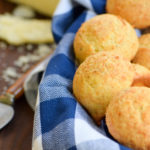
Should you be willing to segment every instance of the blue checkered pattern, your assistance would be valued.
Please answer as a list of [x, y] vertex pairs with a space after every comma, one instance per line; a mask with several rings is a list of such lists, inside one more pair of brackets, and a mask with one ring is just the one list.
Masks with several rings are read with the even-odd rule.
[[52, 57], [49, 62], [42, 81], [39, 88], [39, 96], [36, 107], [35, 116], [34, 127], [33, 146], [33, 150], [98, 150], [129, 150], [129, 149], [117, 143], [111, 136], [108, 132], [105, 122], [104, 119], [100, 127], [96, 126], [93, 121], [84, 109], [78, 104], [76, 100], [72, 94], [72, 82], [74, 74], [76, 70], [75, 61], [73, 50], [73, 42], [75, 34], [78, 29], [83, 22], [96, 15], [96, 14], [105, 13], [105, 6], [106, 0], [61, 0], [56, 10], [55, 14], [53, 18], [52, 28], [53, 34], [58, 45]]

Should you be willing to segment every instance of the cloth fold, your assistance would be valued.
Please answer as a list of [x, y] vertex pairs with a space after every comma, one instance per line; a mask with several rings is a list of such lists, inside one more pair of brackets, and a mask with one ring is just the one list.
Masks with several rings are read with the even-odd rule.
[[61, 0], [56, 10], [55, 14], [53, 18], [52, 26], [52, 30], [56, 41], [58, 45], [51, 59], [50, 60], [44, 73], [44, 75], [39, 87], [38, 97], [35, 110], [35, 114], [33, 136], [33, 142], [32, 149], [35, 150], [95, 150], [126, 150], [130, 149], [121, 145], [114, 140], [108, 132], [105, 122], [105, 120], [102, 120], [101, 126], [97, 127], [91, 118], [83, 108], [75, 99], [72, 93], [72, 82], [74, 74], [76, 70], [75, 60], [73, 50], [73, 42], [75, 34], [83, 22], [100, 13], [105, 13], [105, 6], [106, 0], [100, 0]]

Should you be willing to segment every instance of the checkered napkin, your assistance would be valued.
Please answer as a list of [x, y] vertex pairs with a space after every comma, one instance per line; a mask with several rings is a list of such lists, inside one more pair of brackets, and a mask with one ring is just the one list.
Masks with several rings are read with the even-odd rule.
[[73, 42], [75, 34], [78, 29], [83, 22], [89, 19], [97, 14], [105, 13], [105, 0], [61, 0], [56, 10], [53, 20], [52, 26], [53, 34], [58, 45], [53, 55], [48, 64], [46, 69], [41, 84], [40, 82], [38, 97], [35, 111], [34, 130], [32, 150], [37, 150], [100, 150], [127, 150], [129, 149], [117, 143], [109, 134], [104, 120], [103, 119], [100, 127], [96, 126], [92, 119], [82, 107], [76, 100], [72, 93], [72, 82], [74, 74], [76, 70], [75, 61], [73, 50]]

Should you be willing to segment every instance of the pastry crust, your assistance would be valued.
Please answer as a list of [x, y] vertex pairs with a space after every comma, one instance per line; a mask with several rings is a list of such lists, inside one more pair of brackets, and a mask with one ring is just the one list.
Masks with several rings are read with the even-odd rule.
[[143, 66], [138, 64], [132, 64], [135, 69], [135, 77], [139, 77], [145, 75], [150, 74], [150, 70]]
[[150, 33], [146, 33], [148, 34], [143, 34], [139, 39], [139, 48], [146, 48], [150, 49]]
[[106, 123], [108, 127], [108, 129], [111, 135], [119, 142], [131, 148], [141, 150], [149, 150], [150, 148], [150, 116], [150, 88], [144, 87], [131, 87], [126, 90], [122, 91], [114, 97], [112, 101], [110, 103], [107, 109], [106, 116]]
[[113, 96], [121, 90], [128, 88], [132, 84], [133, 78], [135, 74], [135, 71], [133, 67], [130, 62], [124, 59], [120, 56], [116, 54], [110, 52], [106, 52], [102, 51], [104, 52], [98, 52], [100, 53], [88, 57], [78, 68], [75, 74], [73, 81], [73, 92], [78, 102], [86, 108], [86, 109], [98, 125], [103, 117], [104, 117], [106, 109]]
[[133, 62], [144, 66], [150, 70], [150, 60], [149, 62], [150, 58], [150, 34], [146, 34], [142, 35], [139, 39], [139, 43], [140, 43], [139, 49], [134, 59], [133, 58]]
[[133, 64], [135, 63], [132, 64], [135, 70], [135, 74], [134, 79], [132, 85], [133, 86], [141, 86], [150, 87], [150, 70], [143, 66], [138, 64]]
[[126, 19], [129, 22], [136, 28], [145, 28], [149, 26], [150, 26], [150, 13], [148, 13], [149, 11], [150, 5], [150, 1], [148, 0], [107, 0], [107, 3], [106, 8], [107, 12], [113, 14], [121, 16], [121, 17]]
[[112, 51], [125, 57], [126, 59], [131, 60], [135, 55], [138, 49], [138, 39], [136, 34], [134, 30], [130, 24], [128, 22], [121, 18], [110, 14], [103, 14], [94, 17], [86, 22], [82, 24], [75, 37], [74, 44], [74, 49], [75, 55], [79, 63], [83, 62], [87, 57], [93, 54], [97, 53], [101, 51]]

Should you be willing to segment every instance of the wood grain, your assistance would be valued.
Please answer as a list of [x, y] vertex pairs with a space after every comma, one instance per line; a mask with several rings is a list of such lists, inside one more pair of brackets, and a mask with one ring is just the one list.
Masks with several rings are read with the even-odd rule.
[[15, 115], [12, 121], [5, 127], [1, 130], [0, 131], [0, 150], [31, 150], [32, 137], [33, 123], [33, 117], [34, 113], [31, 109], [27, 103], [25, 99], [25, 97], [21, 97], [14, 105], [15, 113]]

